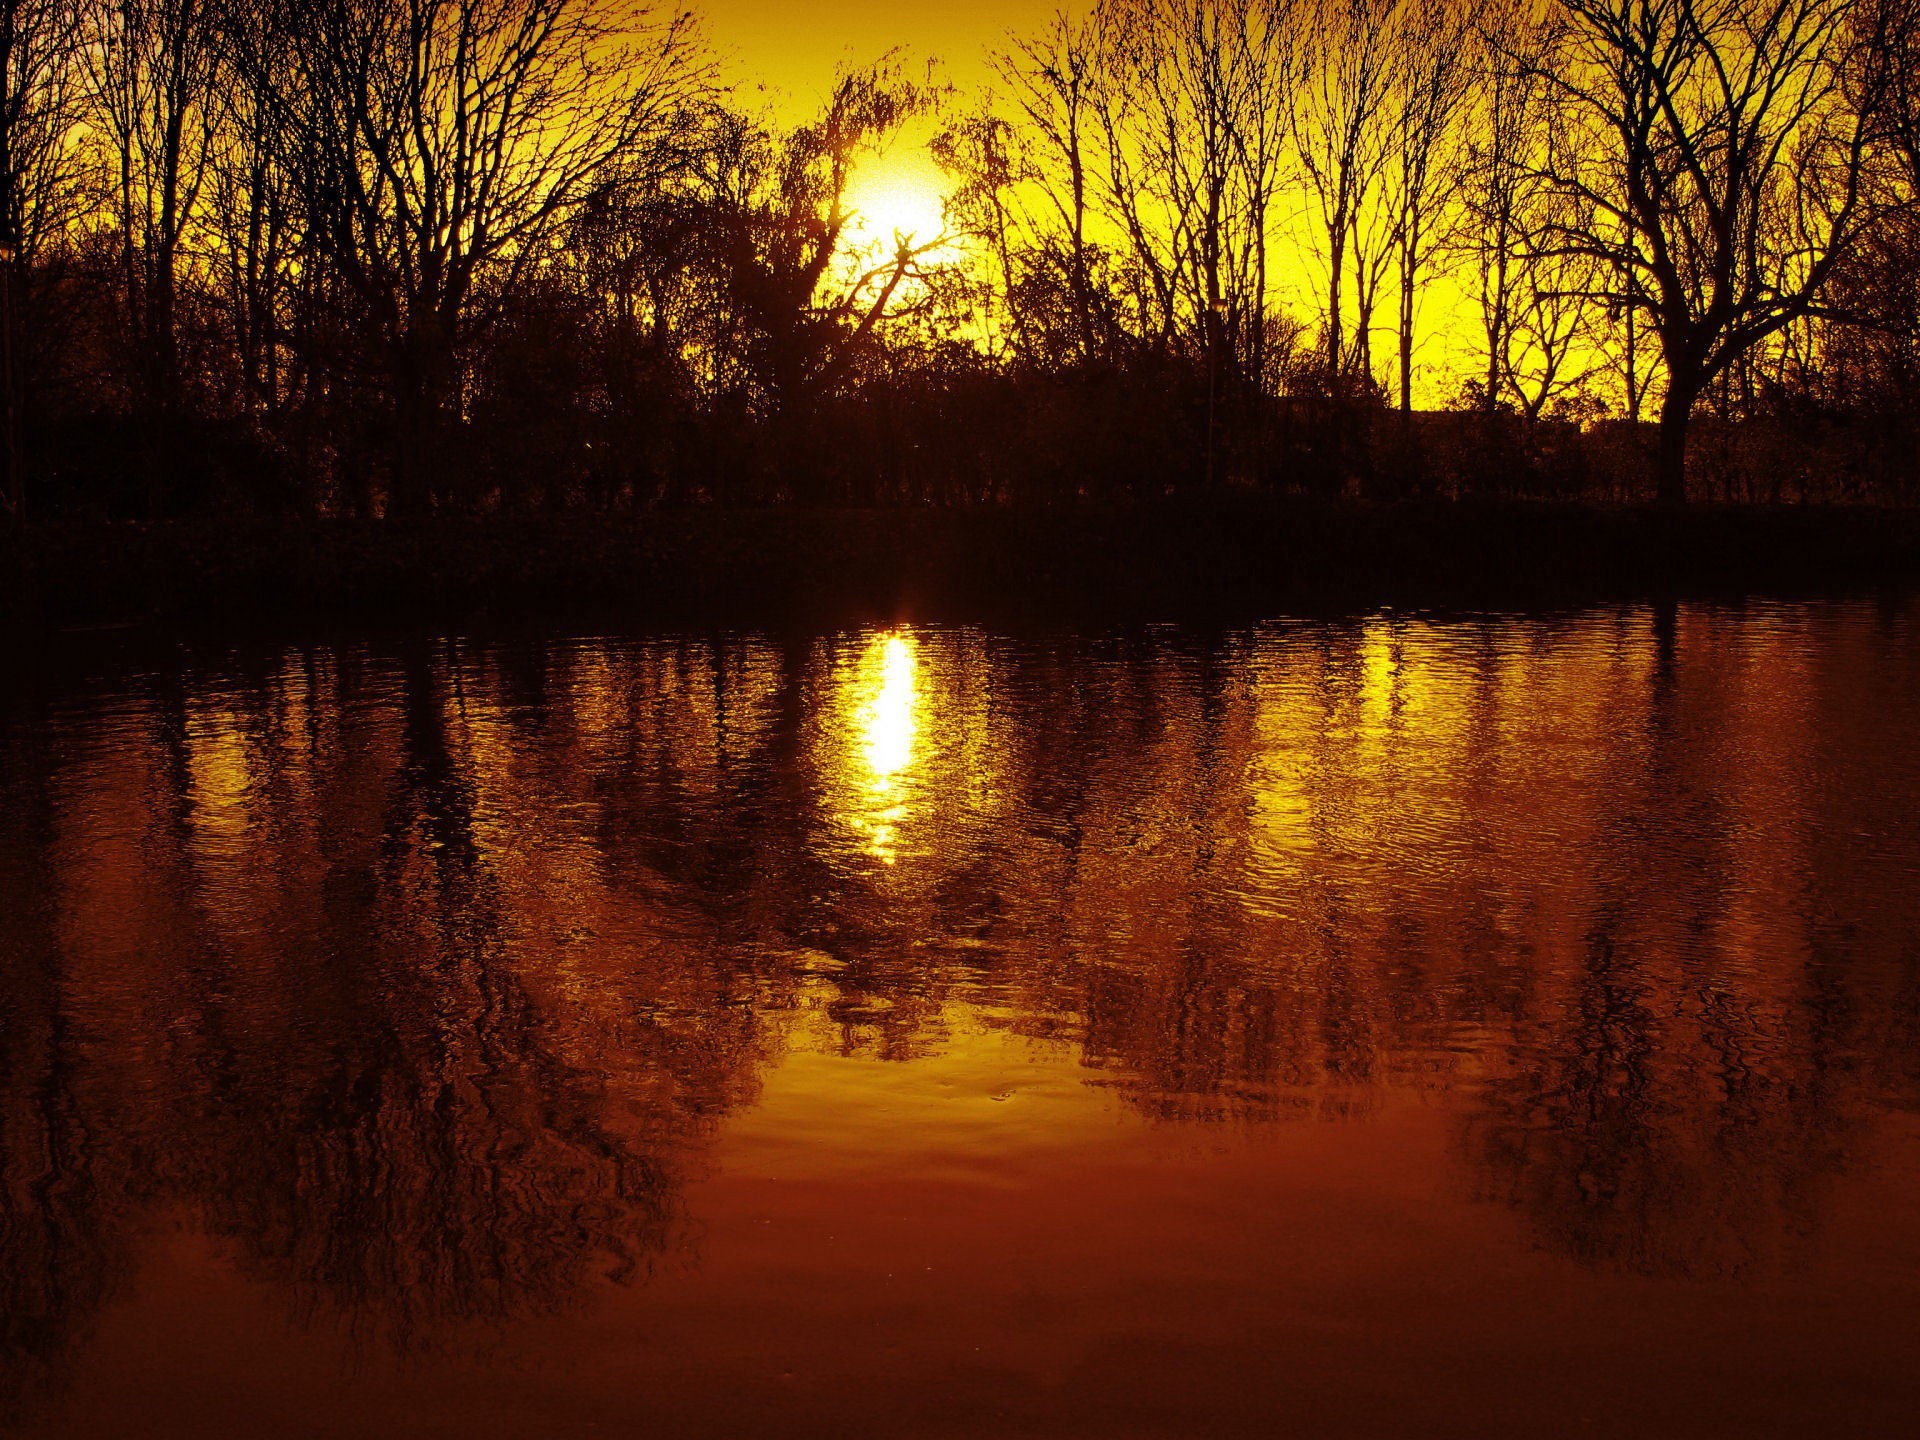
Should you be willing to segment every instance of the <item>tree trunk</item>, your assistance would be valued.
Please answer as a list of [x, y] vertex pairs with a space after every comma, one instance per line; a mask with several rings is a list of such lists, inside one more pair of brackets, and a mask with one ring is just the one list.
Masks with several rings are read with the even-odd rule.
[[1414, 307], [1416, 302], [1422, 218], [1419, 207], [1416, 202], [1409, 209], [1399, 247], [1399, 335], [1400, 409], [1405, 416], [1412, 413], [1412, 379], [1414, 336]]
[[1403, 414], [1410, 415], [1412, 411], [1412, 380], [1414, 332], [1412, 311], [1415, 297], [1415, 273], [1410, 259], [1403, 259], [1401, 283], [1399, 338], [1400, 407]]
[[1329, 229], [1330, 251], [1327, 335], [1326, 346], [1331, 392], [1337, 396], [1341, 394], [1338, 384], [1343, 364], [1343, 337], [1341, 312], [1346, 224], [1343, 213]]
[[395, 410], [396, 430], [392, 481], [387, 510], [388, 516], [415, 518], [430, 512], [434, 507], [436, 473], [447, 464], [443, 418], [452, 364], [438, 328], [431, 320], [408, 333], [399, 346], [395, 368]]
[[430, 510], [428, 469], [433, 452], [431, 418], [422, 389], [411, 376], [404, 378], [396, 396], [396, 432], [389, 489], [385, 511], [386, 518], [419, 518]]
[[1677, 506], [1687, 503], [1686, 462], [1687, 439], [1692, 410], [1700, 388], [1698, 379], [1674, 377], [1670, 381], [1661, 408], [1659, 424], [1657, 485], [1656, 496], [1659, 504]]
[[1072, 196], [1072, 283], [1081, 363], [1091, 363], [1094, 351], [1091, 296], [1085, 235], [1086, 193], [1085, 170], [1080, 148], [1077, 119], [1070, 121], [1069, 138], [1069, 166]]
[[146, 461], [149, 518], [155, 522], [163, 518], [173, 490], [173, 470], [176, 460], [176, 429], [179, 411], [179, 367], [175, 323], [177, 292], [175, 257], [171, 246], [164, 243], [157, 247], [146, 305], [149, 333], [147, 338], [145, 414], [149, 453]]

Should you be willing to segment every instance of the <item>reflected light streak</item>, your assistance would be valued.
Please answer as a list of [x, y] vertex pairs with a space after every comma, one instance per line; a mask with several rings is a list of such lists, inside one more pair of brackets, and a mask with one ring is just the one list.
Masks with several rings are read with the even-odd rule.
[[872, 697], [859, 713], [857, 722], [875, 810], [871, 813], [869, 852], [889, 865], [895, 862], [894, 841], [905, 807], [898, 795], [900, 776], [912, 766], [917, 722], [917, 658], [911, 638], [896, 632], [875, 636], [859, 664], [864, 688], [872, 687]]
[[249, 825], [253, 782], [247, 741], [238, 717], [229, 710], [211, 708], [189, 728], [185, 742], [192, 803], [191, 824], [204, 859], [217, 854], [236, 855], [243, 849]]

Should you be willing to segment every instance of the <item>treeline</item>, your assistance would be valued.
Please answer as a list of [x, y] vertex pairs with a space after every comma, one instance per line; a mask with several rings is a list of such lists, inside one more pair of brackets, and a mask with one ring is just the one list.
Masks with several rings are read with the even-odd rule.
[[[992, 502], [1229, 486], [1393, 494], [1494, 488], [1687, 496], [1689, 431], [1705, 415], [1721, 470], [1781, 475], [1785, 446], [1827, 482], [1785, 492], [1911, 497], [1920, 414], [1920, 0], [1105, 0], [1004, 47], [989, 94], [961, 98], [891, 58], [843, 75], [815, 119], [795, 126], [741, 108], [692, 17], [583, 0], [0, 0], [0, 372], [8, 510], [15, 514], [173, 515], [190, 511], [387, 515], [695, 503]], [[926, 132], [951, 181], [947, 234], [871, 239], [850, 196], [856, 176], [894, 143]], [[1438, 373], [1459, 372], [1446, 417], [1413, 413]]]
[[[1140, 364], [1142, 355], [1179, 356], [1206, 370], [1213, 395], [1306, 397], [1413, 411], [1422, 353], [1443, 345], [1465, 378], [1451, 404], [1460, 411], [1585, 423], [1602, 416], [1658, 422], [1656, 481], [1664, 498], [1683, 499], [1689, 422], [1702, 411], [1727, 421], [1784, 420], [1805, 434], [1822, 418], [1906, 417], [1913, 407], [1915, 209], [1920, 111], [1912, 0], [1196, 0], [1105, 0], [1082, 18], [1066, 17], [999, 57], [1000, 94], [951, 135], [972, 228], [989, 237], [1008, 348], [1026, 364]], [[1471, 321], [1433, 315], [1436, 288], [1463, 292]]]

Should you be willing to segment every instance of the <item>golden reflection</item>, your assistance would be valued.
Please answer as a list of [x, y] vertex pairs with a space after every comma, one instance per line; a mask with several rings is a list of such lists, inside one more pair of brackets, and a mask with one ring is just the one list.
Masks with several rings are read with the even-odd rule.
[[[1562, 622], [1281, 628], [1213, 645], [892, 632], [796, 645], [727, 641], [315, 655], [263, 687], [196, 675], [59, 711], [32, 746], [0, 740], [0, 1078], [0, 1430], [24, 1372], [83, 1352], [92, 1318], [134, 1274], [135, 1243], [161, 1223], [211, 1236], [301, 1317], [343, 1316], [356, 1333], [454, 1349], [461, 1327], [551, 1316], [673, 1260], [714, 1191], [682, 1192], [767, 1077], [791, 1163], [852, 1170], [898, 1142], [959, 1174], [990, 1174], [1009, 1135], [1049, 1144], [1067, 1128], [1148, 1144], [1104, 1109], [1108, 1097], [1166, 1126], [1317, 1117], [1368, 1121], [1328, 1144], [1367, 1212], [1484, 1197], [1518, 1218], [1448, 1215], [1448, 1230], [1638, 1273], [1728, 1275], [1770, 1264], [1822, 1224], [1852, 1163], [1920, 1105], [1915, 1063], [1920, 625], [1865, 610], [1683, 616], [1664, 674], [1643, 617], [1624, 612]], [[1208, 1233], [1169, 1228], [1169, 1263], [1218, 1264]], [[850, 1055], [898, 1062], [884, 1081], [840, 1062]]]
[[1313, 747], [1325, 724], [1325, 707], [1304, 687], [1287, 685], [1284, 677], [1263, 677], [1253, 690], [1254, 718], [1245, 776], [1250, 805], [1249, 868], [1246, 900], [1250, 909], [1271, 913], [1277, 911], [1276, 896], [1297, 881], [1317, 843], [1313, 797], [1315, 756]]
[[865, 753], [877, 790], [890, 790], [894, 776], [911, 764], [915, 729], [915, 676], [917, 661], [911, 640], [897, 633], [875, 638], [862, 670], [878, 670], [878, 689], [862, 714]]
[[911, 637], [895, 630], [872, 638], [858, 666], [858, 683], [866, 698], [855, 713], [861, 752], [868, 773], [866, 813], [858, 822], [869, 838], [865, 851], [891, 866], [897, 858], [897, 829], [906, 812], [903, 789], [914, 759], [918, 699], [916, 647]]
[[1401, 659], [1394, 629], [1390, 621], [1375, 619], [1368, 622], [1360, 638], [1358, 650], [1357, 716], [1363, 735], [1382, 738], [1390, 732], [1398, 708]]
[[193, 831], [203, 858], [240, 853], [250, 824], [249, 802], [252, 798], [253, 780], [248, 740], [238, 716], [226, 707], [210, 706], [188, 726], [184, 738]]

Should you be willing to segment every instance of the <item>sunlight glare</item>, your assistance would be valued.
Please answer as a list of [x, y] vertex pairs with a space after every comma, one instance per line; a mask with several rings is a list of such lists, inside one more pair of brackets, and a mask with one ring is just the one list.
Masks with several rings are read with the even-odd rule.
[[917, 659], [911, 639], [902, 633], [894, 632], [875, 637], [859, 666], [863, 676], [873, 688], [872, 697], [858, 715], [871, 796], [869, 852], [889, 864], [893, 863], [895, 827], [906, 809], [896, 793], [896, 779], [912, 765], [917, 721]]
[[891, 788], [893, 777], [911, 763], [915, 725], [915, 681], [916, 659], [908, 637], [895, 633], [877, 639], [879, 686], [864, 716], [865, 752], [875, 789], [883, 792]]
[[890, 255], [900, 243], [920, 247], [947, 235], [941, 172], [926, 158], [918, 155], [890, 158], [876, 163], [855, 178], [846, 197], [852, 216], [848, 236], [855, 249]]

